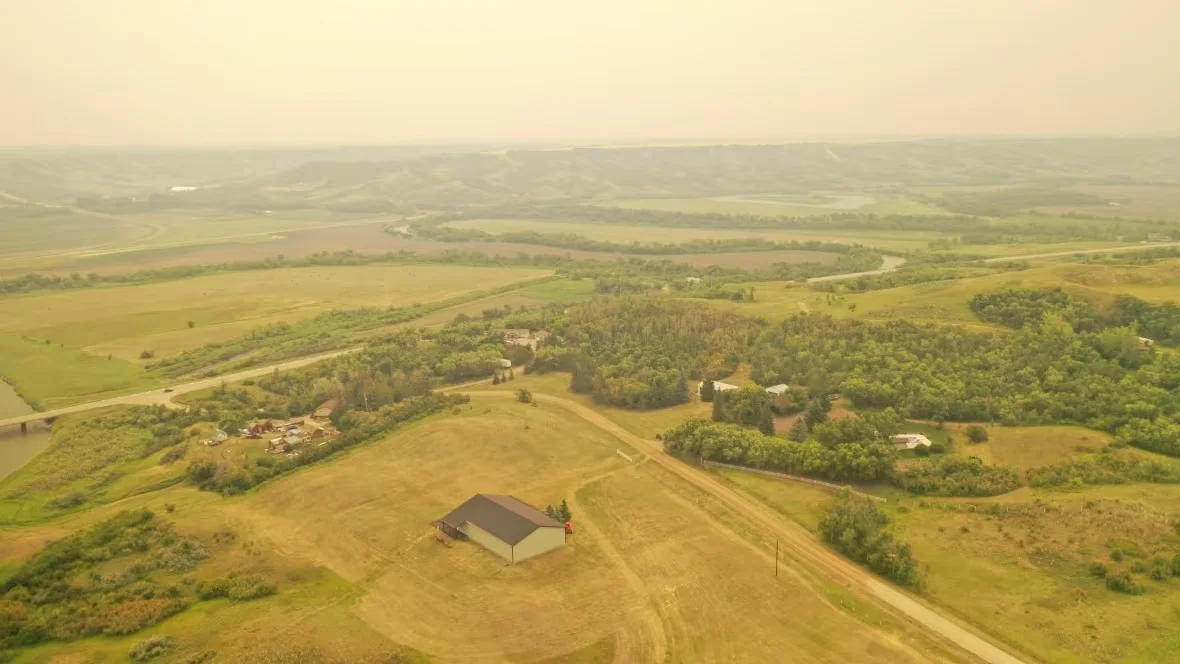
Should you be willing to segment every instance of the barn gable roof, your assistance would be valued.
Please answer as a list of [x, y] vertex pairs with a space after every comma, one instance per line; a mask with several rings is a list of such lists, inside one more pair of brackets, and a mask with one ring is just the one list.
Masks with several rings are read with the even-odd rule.
[[538, 528], [543, 527], [565, 528], [562, 524], [549, 517], [543, 512], [509, 495], [477, 494], [448, 514], [440, 519], [440, 522], [458, 530], [464, 523], [471, 523], [486, 531], [509, 545], [515, 545], [524, 539]]

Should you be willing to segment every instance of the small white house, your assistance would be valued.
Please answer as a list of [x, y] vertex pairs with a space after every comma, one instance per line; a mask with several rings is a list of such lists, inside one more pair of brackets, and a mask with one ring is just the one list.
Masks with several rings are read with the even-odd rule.
[[784, 394], [789, 390], [788, 385], [784, 384], [778, 384], [765, 388], [765, 391], [773, 396], [779, 396]]
[[505, 369], [512, 367], [512, 361], [508, 359], [503, 359], [503, 358], [499, 360], [499, 364], [500, 368]]
[[[740, 389], [739, 386], [726, 383], [719, 381], [713, 381], [714, 393]], [[702, 381], [698, 387], [698, 397], [702, 389], [706, 381]]]
[[1155, 342], [1152, 339], [1140, 336], [1141, 337], [1137, 337], [1138, 346], [1140, 350], [1148, 350], [1153, 347]]
[[894, 444], [895, 448], [901, 450], [911, 450], [920, 447], [930, 448], [932, 444], [930, 440], [923, 434], [899, 434], [892, 436], [891, 440]]
[[184, 186], [178, 185], [170, 187], [169, 192], [187, 192], [194, 191], [199, 188], [195, 186]]

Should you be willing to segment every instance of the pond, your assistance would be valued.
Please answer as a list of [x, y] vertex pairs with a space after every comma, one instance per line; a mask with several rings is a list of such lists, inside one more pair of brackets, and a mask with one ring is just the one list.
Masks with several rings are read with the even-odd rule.
[[[50, 427], [41, 421], [29, 423], [27, 433], [22, 433], [19, 427], [15, 426], [0, 428], [0, 480], [14, 472], [47, 447], [51, 437]], [[34, 412], [30, 406], [24, 402], [11, 386], [0, 380], [0, 418], [12, 417]]]

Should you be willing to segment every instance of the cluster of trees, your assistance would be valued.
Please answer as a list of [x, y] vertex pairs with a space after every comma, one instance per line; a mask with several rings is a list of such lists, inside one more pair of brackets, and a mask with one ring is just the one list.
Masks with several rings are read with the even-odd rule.
[[891, 471], [893, 454], [890, 446], [884, 442], [872, 441], [840, 442], [846, 440], [834, 434], [829, 440], [838, 441], [829, 446], [816, 441], [796, 442], [754, 431], [738, 425], [702, 420], [689, 420], [661, 435], [665, 448], [671, 452], [695, 455], [703, 459], [840, 481], [874, 481], [886, 478]]
[[1009, 424], [1075, 423], [1118, 434], [1127, 443], [1180, 456], [1180, 370], [1180, 360], [1168, 354], [1137, 353], [1138, 365], [1126, 362], [1122, 344], [1107, 347], [1101, 334], [1078, 334], [1061, 317], [1049, 316], [1038, 326], [1029, 326], [1015, 333], [986, 333], [945, 326], [921, 325], [905, 322], [871, 323], [814, 315], [797, 315], [763, 330], [750, 352], [753, 379], [760, 383], [807, 384], [812, 391], [838, 389], [857, 406], [872, 408], [894, 407], [903, 417], [966, 421], [999, 421]]
[[1071, 205], [1101, 205], [1107, 202], [1101, 198], [1085, 192], [1069, 189], [1041, 187], [1018, 187], [1014, 188], [949, 191], [932, 200], [942, 207], [953, 212], [970, 215], [997, 217], [1011, 216], [1035, 207]]
[[909, 545], [899, 541], [885, 529], [889, 519], [871, 499], [844, 491], [827, 509], [819, 524], [819, 530], [823, 540], [849, 558], [866, 566], [873, 571], [899, 584], [919, 588], [923, 582]]
[[552, 505], [547, 505], [544, 511], [546, 515], [555, 520], [563, 523], [571, 521], [572, 516], [567, 502], [564, 498], [559, 505], [555, 507]]
[[1029, 469], [1026, 474], [1029, 484], [1034, 487], [1121, 484], [1131, 482], [1180, 483], [1180, 464], [1165, 462], [1132, 452], [1106, 448], [1098, 454], [1072, 457], [1050, 465]]
[[817, 282], [808, 286], [813, 290], [824, 292], [864, 292], [887, 289], [916, 284], [984, 276], [998, 272], [1015, 271], [1027, 269], [1028, 263], [1005, 262], [980, 265], [953, 265], [919, 264], [876, 275], [868, 275], [846, 280]]
[[940, 458], [928, 460], [912, 465], [893, 475], [892, 482], [899, 487], [918, 495], [971, 497], [994, 496], [1015, 490], [1020, 484], [1016, 470], [1006, 467], [985, 465], [979, 458], [946, 456]]
[[712, 401], [712, 420], [719, 422], [725, 422], [748, 426], [757, 427], [762, 434], [773, 435], [775, 431], [773, 399], [762, 387], [755, 385], [745, 387], [735, 390], [713, 392], [713, 381], [705, 381], [702, 385], [701, 396], [703, 400]]
[[[414, 235], [427, 239], [445, 242], [497, 242], [543, 246], [585, 251], [648, 255], [704, 254], [756, 251], [791, 250], [803, 250], [838, 253], [851, 251], [852, 245], [831, 242], [811, 241], [773, 241], [758, 237], [711, 240], [696, 240], [680, 243], [636, 242], [626, 243], [595, 240], [576, 234], [563, 232], [545, 233], [534, 231], [513, 231], [495, 234], [472, 228], [458, 228], [440, 223], [427, 221], [415, 223], [412, 231]], [[385, 228], [388, 233], [401, 234], [399, 229]]]
[[735, 369], [754, 329], [753, 322], [695, 302], [663, 298], [620, 297], [594, 300], [570, 307], [551, 321], [551, 329], [564, 340], [565, 351], [558, 359], [551, 354], [539, 355], [534, 370], [543, 371], [557, 368], [572, 371], [571, 387], [575, 392], [591, 394], [596, 402], [627, 408], [655, 408], [687, 402], [689, 398], [689, 379], [725, 377]]
[[1139, 334], [1165, 345], [1180, 345], [1180, 305], [1174, 302], [1153, 304], [1128, 295], [1119, 295], [1107, 313], [1100, 313], [1091, 302], [1072, 295], [1059, 288], [1051, 289], [1013, 289], [975, 295], [970, 302], [971, 308], [981, 320], [998, 323], [1017, 329], [1030, 325], [1040, 324], [1049, 314], [1059, 314], [1078, 332], [1098, 332], [1114, 330], [1129, 336], [1132, 326]]
[[[0, 649], [27, 646], [46, 641], [69, 641], [89, 636], [129, 634], [158, 623], [199, 600], [180, 580], [179, 575], [189, 572], [211, 555], [201, 541], [175, 533], [170, 524], [159, 521], [150, 511], [123, 512], [63, 539], [48, 543], [43, 550], [21, 565], [0, 586]], [[135, 564], [124, 565], [111, 562], [133, 559]]]

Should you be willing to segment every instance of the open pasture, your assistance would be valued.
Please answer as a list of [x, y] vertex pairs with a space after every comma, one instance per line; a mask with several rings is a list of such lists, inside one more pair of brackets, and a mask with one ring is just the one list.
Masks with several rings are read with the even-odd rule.
[[888, 230], [853, 230], [841, 229], [755, 230], [720, 228], [689, 228], [665, 226], [631, 226], [555, 220], [517, 219], [475, 219], [451, 222], [446, 226], [475, 229], [495, 234], [512, 232], [570, 233], [598, 241], [622, 243], [680, 243], [698, 240], [715, 240], [757, 238], [778, 242], [832, 242], [850, 244], [861, 244], [886, 250], [925, 249], [931, 241], [950, 236], [935, 232]]
[[709, 300], [714, 306], [729, 307], [746, 314], [775, 320], [799, 313], [822, 313], [834, 316], [874, 319], [901, 319], [914, 321], [952, 323], [983, 328], [1000, 329], [977, 320], [968, 303], [974, 295], [1006, 289], [1044, 289], [1060, 287], [1074, 295], [1091, 300], [1100, 308], [1109, 304], [1120, 294], [1128, 294], [1151, 302], [1180, 301], [1180, 260], [1169, 260], [1149, 265], [1111, 265], [1076, 263], [1052, 263], [1022, 271], [990, 274], [985, 276], [930, 282], [865, 292], [842, 292], [838, 285], [834, 293], [815, 291], [803, 285], [778, 282], [751, 283], [755, 291], [755, 302], [738, 302], [724, 300]]
[[943, 210], [903, 195], [872, 192], [867, 194], [843, 192], [811, 194], [752, 194], [716, 197], [628, 199], [596, 203], [603, 206], [670, 212], [736, 214], [763, 216], [784, 216], [788, 217], [821, 216], [837, 213], [867, 213], [883, 215], [898, 214], [906, 215], [947, 214]]
[[[721, 659], [762, 659], [774, 652], [794, 652], [813, 661], [909, 661], [878, 634], [827, 603], [822, 594], [788, 572], [773, 583], [773, 561], [763, 544], [751, 544], [734, 516], [652, 464], [626, 462], [614, 452], [626, 445], [561, 408], [475, 399], [458, 417], [434, 418], [329, 464], [304, 471], [227, 505], [225, 512], [274, 549], [324, 567], [364, 588], [352, 611], [372, 629], [393, 641], [450, 661], [539, 661], [610, 642], [619, 661], [713, 661]], [[430, 522], [478, 491], [510, 493], [536, 505], [569, 501], [576, 530], [566, 547], [512, 567], [469, 542], [444, 547], [433, 539]], [[791, 619], [800, 611], [810, 616], [808, 622]]]
[[969, 443], [964, 429], [969, 425], [958, 423], [944, 423], [945, 429], [953, 435], [954, 444], [951, 451], [955, 454], [978, 457], [987, 464], [1012, 467], [1023, 477], [1027, 469], [1054, 464], [1080, 453], [1095, 452], [1107, 446], [1112, 438], [1108, 434], [1077, 426], [1054, 426], [1020, 427], [988, 426], [989, 440], [983, 443]]
[[[882, 506], [890, 516], [894, 533], [911, 546], [926, 578], [926, 597], [1042, 661], [1058, 664], [1106, 663], [1145, 664], [1171, 660], [1178, 648], [1180, 585], [1146, 580], [1146, 594], [1135, 596], [1111, 591], [1088, 570], [1093, 561], [1119, 568], [1110, 558], [1111, 541], [1136, 541], [1148, 560], [1155, 551], [1174, 551], [1178, 542], [1171, 524], [1180, 510], [1180, 488], [1170, 485], [1131, 484], [1122, 486], [1090, 487], [1080, 492], [1021, 489], [996, 498], [972, 499], [916, 498], [891, 489], [880, 491], [889, 498]], [[735, 486], [813, 531], [834, 494], [819, 489], [744, 473], [724, 471], [719, 473]], [[1078, 432], [1058, 431], [1060, 440], [1080, 440]], [[988, 513], [988, 505], [996, 505], [1000, 514]], [[1022, 430], [1030, 436], [1037, 427]]]
[[548, 269], [417, 264], [315, 267], [220, 273], [159, 283], [37, 293], [0, 298], [0, 372], [24, 395], [46, 407], [136, 387], [143, 378], [141, 353], [148, 350], [160, 358], [202, 345], [236, 337], [260, 326], [306, 318], [334, 308], [424, 304], [546, 276]]

